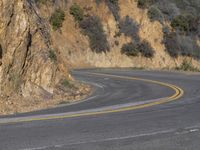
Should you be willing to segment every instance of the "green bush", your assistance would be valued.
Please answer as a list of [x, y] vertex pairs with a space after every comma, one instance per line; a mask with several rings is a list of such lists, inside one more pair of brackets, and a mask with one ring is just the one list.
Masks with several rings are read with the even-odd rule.
[[177, 70], [190, 71], [199, 72], [200, 70], [197, 68], [193, 66], [191, 61], [187, 61], [185, 58], [184, 60], [180, 66], [175, 68]]
[[103, 26], [99, 17], [95, 16], [91, 16], [84, 19], [84, 20], [80, 22], [80, 26], [83, 31], [89, 38], [90, 46], [92, 50], [98, 53], [109, 51], [109, 45], [107, 39], [107, 37], [103, 29]]
[[138, 4], [137, 4], [139, 8], [146, 8], [146, 0], [138, 0]]
[[63, 22], [65, 19], [65, 14], [63, 10], [61, 9], [56, 9], [54, 13], [52, 15], [50, 19], [50, 22], [53, 28], [53, 30], [57, 30], [62, 27]]
[[62, 81], [62, 85], [66, 87], [69, 87], [71, 84], [69, 80], [65, 79]]
[[41, 4], [45, 4], [49, 1], [47, 0], [35, 0], [36, 3]]
[[74, 82], [66, 78], [67, 79], [64, 79], [61, 81], [61, 85], [66, 88], [70, 88], [77, 89], [77, 88], [74, 83]]
[[70, 14], [73, 15], [73, 16], [75, 20], [75, 21], [79, 22], [83, 20], [84, 18], [84, 11], [83, 10], [78, 4], [74, 3], [70, 8]]
[[57, 6], [54, 8], [58, 8], [58, 6], [64, 8], [65, 5], [66, 7], [66, 5], [68, 1], [69, 0], [61, 0], [64, 2], [60, 2], [59, 0], [32, 0], [36, 2], [36, 5], [37, 3], [39, 7], [41, 5], [39, 4], [45, 5], [50, 4], [52, 6]]
[[149, 7], [157, 1], [158, 0], [138, 0], [138, 4], [137, 2], [138, 7], [144, 9], [144, 8], [148, 8]]
[[120, 9], [119, 4], [119, 0], [107, 0], [106, 2], [115, 19], [117, 21], [121, 20], [120, 19], [120, 14], [119, 13]]
[[57, 61], [57, 58], [56, 54], [54, 50], [49, 50], [49, 58], [53, 61]]
[[148, 11], [148, 16], [152, 22], [153, 21], [158, 20], [158, 21], [163, 22], [163, 16], [161, 11], [155, 6], [151, 6]]
[[118, 4], [118, 1], [120, 0], [109, 0], [110, 2], [114, 4]]
[[157, 20], [161, 22], [166, 21], [170, 22], [171, 26], [173, 30], [169, 29], [168, 33], [164, 33], [164, 42], [166, 49], [166, 50], [170, 55], [171, 56], [175, 58], [179, 56], [187, 56], [192, 57], [196, 59], [200, 59], [200, 47], [197, 43], [198, 38], [199, 40], [200, 34], [200, 1], [198, 0], [143, 0], [137, 0], [138, 4], [138, 7], [148, 9], [148, 15], [151, 21]]
[[171, 2], [174, 0], [159, 0], [158, 3], [155, 4], [159, 9], [162, 13], [166, 20], [170, 21], [175, 17], [179, 15], [180, 15], [181, 11], [180, 13], [180, 10], [176, 4], [177, 3]]
[[196, 42], [196, 40], [189, 36], [181, 35], [180, 35], [175, 32], [170, 32], [172, 33], [165, 33], [164, 36], [164, 43], [166, 47], [166, 50], [170, 55], [172, 57], [178, 58], [176, 57], [180, 56], [187, 56], [192, 57], [198, 59], [200, 58], [200, 48]]
[[138, 45], [131, 42], [130, 43], [124, 44], [121, 49], [121, 53], [126, 55], [129, 56], [138, 56], [139, 52], [138, 47]]
[[189, 32], [192, 33], [196, 34], [197, 36], [199, 34], [200, 36], [200, 16], [187, 15], [189, 27]]
[[151, 46], [148, 42], [144, 40], [145, 41], [143, 41], [139, 43], [138, 44], [138, 49], [142, 55], [142, 56], [150, 58], [153, 57], [155, 52]]
[[83, 15], [83, 11], [80, 6], [75, 3], [71, 6], [70, 10], [70, 14], [73, 15], [74, 19], [79, 23], [79, 27], [82, 29], [83, 33], [89, 37], [89, 41], [91, 50], [98, 53], [109, 51], [110, 49], [107, 39], [106, 35], [103, 29], [103, 26], [99, 17], [97, 16], [87, 16], [87, 17]]
[[170, 33], [165, 33], [164, 36], [164, 42], [166, 49], [166, 50], [169, 54], [170, 56], [176, 58], [180, 55], [181, 51], [179, 45], [177, 43], [177, 34], [174, 32]]
[[127, 36], [131, 37], [133, 41], [137, 42], [141, 40], [140, 39], [138, 32], [139, 32], [139, 27], [140, 27], [138, 23], [130, 17], [128, 16], [127, 15], [124, 19], [119, 22], [120, 35], [122, 33], [126, 34], [124, 35]]
[[183, 34], [188, 35], [192, 37], [196, 36], [197, 37], [199, 36], [200, 38], [200, 16], [195, 16], [191, 14], [187, 14], [185, 15], [180, 15], [174, 18], [171, 23], [172, 28], [176, 30], [177, 31], [181, 31], [180, 34]]
[[153, 57], [155, 52], [148, 42], [146, 41], [141, 41], [143, 42], [133, 43], [131, 42], [127, 44], [124, 44], [121, 49], [121, 53], [124, 54], [126, 54], [128, 56], [138, 56], [139, 52], [142, 56], [149, 58]]
[[190, 27], [188, 18], [182, 15], [180, 15], [176, 17], [172, 20], [171, 25], [174, 29], [186, 32], [189, 31], [189, 27]]

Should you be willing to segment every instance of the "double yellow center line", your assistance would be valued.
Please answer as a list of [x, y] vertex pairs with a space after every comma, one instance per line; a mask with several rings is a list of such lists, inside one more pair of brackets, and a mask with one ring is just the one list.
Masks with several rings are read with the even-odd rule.
[[114, 109], [111, 108], [109, 109], [98, 111], [86, 112], [70, 114], [69, 113], [63, 114], [45, 116], [35, 117], [34, 116], [29, 118], [27, 117], [15, 119], [8, 119], [2, 122], [0, 118], [0, 124], [17, 123], [23, 122], [40, 121], [50, 120], [59, 119], [69, 118], [86, 116], [97, 115], [113, 113], [121, 112], [139, 109], [145, 108], [149, 107], [166, 103], [171, 102], [177, 100], [184, 95], [184, 91], [180, 88], [177, 86], [170, 84], [158, 81], [157, 81], [146, 79], [132, 77], [113, 75], [109, 74], [95, 73], [86, 72], [87, 74], [92, 75], [99, 76], [117, 78], [117, 79], [136, 80], [151, 83], [156, 84], [170, 88], [174, 90], [175, 92], [172, 96], [164, 98], [161, 98], [160, 100], [138, 105], [132, 106], [130, 106]]

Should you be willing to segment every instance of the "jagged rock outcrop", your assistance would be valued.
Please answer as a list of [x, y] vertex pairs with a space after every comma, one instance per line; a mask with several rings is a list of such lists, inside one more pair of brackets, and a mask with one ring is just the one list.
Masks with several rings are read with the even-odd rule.
[[55, 86], [59, 83], [60, 80], [64, 74], [60, 71], [58, 66], [60, 62], [56, 62], [50, 59], [49, 54], [49, 50], [52, 49], [51, 38], [49, 31], [50, 29], [47, 22], [41, 18], [37, 7], [34, 1], [30, 0], [0, 0], [0, 44], [2, 48], [2, 62], [0, 74], [0, 90], [1, 94], [5, 96], [9, 96], [17, 92], [23, 96], [27, 96], [32, 94], [36, 94], [42, 90], [48, 92], [52, 94]]
[[[54, 45], [54, 41], [52, 37], [52, 28], [49, 21], [52, 12], [67, 3], [65, 0], [53, 0], [54, 5], [49, 6], [49, 11], [43, 11], [37, 0], [0, 0], [0, 114], [10, 114], [22, 112], [26, 112], [36, 110], [53, 107], [56, 105], [71, 102], [82, 99], [90, 93], [90, 87], [74, 80], [69, 74], [67, 66], [67, 60], [64, 60]], [[46, 1], [51, 3], [51, 1]]]

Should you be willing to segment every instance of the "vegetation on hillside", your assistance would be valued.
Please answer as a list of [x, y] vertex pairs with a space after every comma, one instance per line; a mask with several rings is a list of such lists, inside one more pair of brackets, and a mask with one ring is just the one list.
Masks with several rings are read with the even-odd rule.
[[75, 20], [75, 21], [79, 22], [83, 20], [84, 18], [84, 12], [82, 8], [78, 5], [75, 3], [70, 7], [70, 14], [73, 15], [73, 16]]
[[[36, 4], [43, 4], [44, 5], [48, 3], [55, 3], [57, 1], [55, 0], [35, 0]], [[67, 3], [67, 0], [66, 1]]]
[[121, 53], [126, 55], [129, 56], [138, 56], [140, 53], [142, 57], [143, 56], [149, 58], [153, 57], [155, 51], [153, 49], [148, 42], [144, 40], [144, 41], [139, 42], [137, 43], [131, 42], [123, 45], [121, 49]]
[[109, 45], [107, 41], [107, 37], [105, 33], [104, 32], [102, 24], [100, 18], [96, 16], [92, 16], [85, 18], [80, 24], [80, 26], [84, 32], [89, 38], [89, 40], [90, 46], [92, 50], [98, 53], [105, 52], [109, 50]]
[[[187, 56], [192, 57], [196, 59], [200, 59], [200, 47], [197, 43], [197, 41], [200, 37], [200, 1], [196, 0], [186, 0], [182, 1], [178, 0], [137, 0], [137, 6], [142, 9], [147, 9], [148, 15], [151, 21], [159, 21], [163, 26], [164, 37], [163, 43], [165, 44], [166, 50], [170, 56], [176, 58], [179, 56]], [[129, 43], [124, 44], [121, 48], [121, 52], [129, 56], [136, 56], [140, 54], [145, 57], [153, 57], [155, 52], [155, 51], [148, 42], [140, 39], [139, 33], [140, 25], [130, 17], [121, 18], [119, 12], [120, 12], [119, 1], [117, 0], [96, 0], [97, 5], [103, 2], [107, 5], [114, 17], [118, 24], [119, 31], [114, 37], [115, 39], [122, 34], [131, 37], [132, 41]], [[93, 51], [98, 53], [103, 52], [109, 51], [110, 47], [107, 40], [107, 35], [105, 34], [101, 20], [98, 16], [89, 13], [85, 13], [83, 8], [76, 3], [74, 3], [70, 8], [69, 12], [74, 18], [78, 25], [82, 30], [85, 35], [89, 38], [90, 47]], [[65, 12], [61, 9], [56, 9], [50, 18], [50, 22], [54, 30], [60, 29], [65, 18]], [[55, 3], [55, 0], [35, 0], [36, 3], [45, 4], [48, 2]], [[116, 39], [116, 45], [119, 45], [119, 43]], [[165, 25], [167, 21], [169, 24]]]
[[102, 2], [105, 2], [112, 13], [116, 21], [119, 21], [120, 19], [120, 14], [119, 13], [120, 9], [119, 4], [119, 0], [96, 0], [97, 5], [98, 4]]
[[38, 4], [45, 4], [49, 1], [47, 0], [36, 0], [34, 1]]
[[158, 21], [164, 24], [164, 22], [170, 22], [171, 30], [169, 26], [167, 27], [163, 26], [164, 36], [164, 41], [163, 41], [166, 47], [166, 51], [173, 57], [184, 56], [189, 56], [198, 59], [200, 58], [200, 47], [197, 43], [197, 41], [200, 37], [200, 1], [198, 0], [183, 0], [185, 1], [179, 0], [138, 0], [138, 7], [142, 9], [148, 9], [148, 14], [149, 18], [153, 21]]
[[175, 68], [176, 70], [180, 70], [187, 71], [199, 72], [200, 70], [192, 65], [192, 62], [185, 59], [185, 61], [184, 59], [181, 65]]
[[52, 15], [50, 19], [50, 22], [53, 28], [53, 30], [57, 30], [61, 28], [64, 20], [65, 20], [65, 14], [63, 10], [61, 9], [56, 9]]
[[84, 17], [84, 12], [82, 8], [78, 5], [75, 2], [70, 8], [70, 13], [78, 23], [80, 28], [82, 29], [83, 33], [89, 37], [89, 41], [91, 50], [98, 53], [109, 51], [109, 45], [107, 39], [107, 37], [103, 29], [103, 26], [101, 21], [99, 17], [94, 15], [95, 16], [89, 16], [91, 15], [85, 16]]
[[133, 41], [138, 42], [140, 39], [139, 34], [138, 36], [139, 28], [140, 27], [138, 23], [134, 21], [131, 17], [127, 16], [119, 22], [119, 31], [120, 33], [124, 33], [124, 35], [131, 37]]
[[132, 42], [125, 44], [122, 46], [121, 51], [122, 53], [127, 55], [128, 56], [138, 56], [139, 52], [142, 56], [150, 58], [154, 56], [154, 52], [155, 52], [151, 46], [148, 42], [140, 39], [139, 34], [139, 27], [140, 27], [133, 19], [128, 16], [126, 16], [125, 19], [121, 20], [119, 24], [120, 34], [124, 33], [123, 34], [132, 38]]
[[56, 51], [52, 49], [50, 50], [49, 51], [49, 57], [52, 61], [56, 62], [57, 61], [57, 57], [55, 52]]

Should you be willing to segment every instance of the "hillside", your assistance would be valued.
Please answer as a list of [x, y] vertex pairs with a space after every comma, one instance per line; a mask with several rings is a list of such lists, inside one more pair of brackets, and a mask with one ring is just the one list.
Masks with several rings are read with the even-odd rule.
[[[89, 93], [89, 87], [75, 81], [69, 74], [69, 70], [73, 68], [96, 67], [131, 67], [153, 69], [181, 69], [185, 70], [196, 71], [200, 69], [200, 0], [94, 0], [0, 0], [0, 57], [1, 61], [0, 72], [0, 77], [1, 107], [0, 112], [5, 113], [10, 112], [11, 113], [20, 111], [36, 110], [45, 107], [52, 107], [53, 105], [61, 103], [64, 98], [67, 103], [70, 100], [79, 99], [85, 96]], [[20, 109], [26, 105], [26, 110]]]
[[88, 94], [88, 87], [74, 81], [68, 72], [68, 69], [57, 53], [54, 49], [51, 34], [51, 28], [48, 21], [44, 19], [40, 16], [40, 11], [34, 1], [20, 0], [0, 0], [0, 45], [1, 55], [0, 78], [0, 114], [35, 110], [43, 108], [50, 107], [63, 101], [69, 101], [79, 99]]
[[[172, 1], [158, 0], [106, 0], [68, 0], [66, 6], [62, 8], [65, 13], [65, 18], [61, 28], [52, 32], [56, 47], [72, 68], [93, 67], [133, 67], [157, 69], [170, 68], [168, 69], [179, 67], [185, 62], [190, 65], [192, 64], [195, 67], [199, 67], [200, 48], [199, 35], [200, 30], [199, 15], [199, 0], [188, 1], [170, 0]], [[47, 2], [40, 5], [44, 12], [50, 12], [49, 8], [52, 3]], [[45, 16], [49, 19], [48, 15]]]

